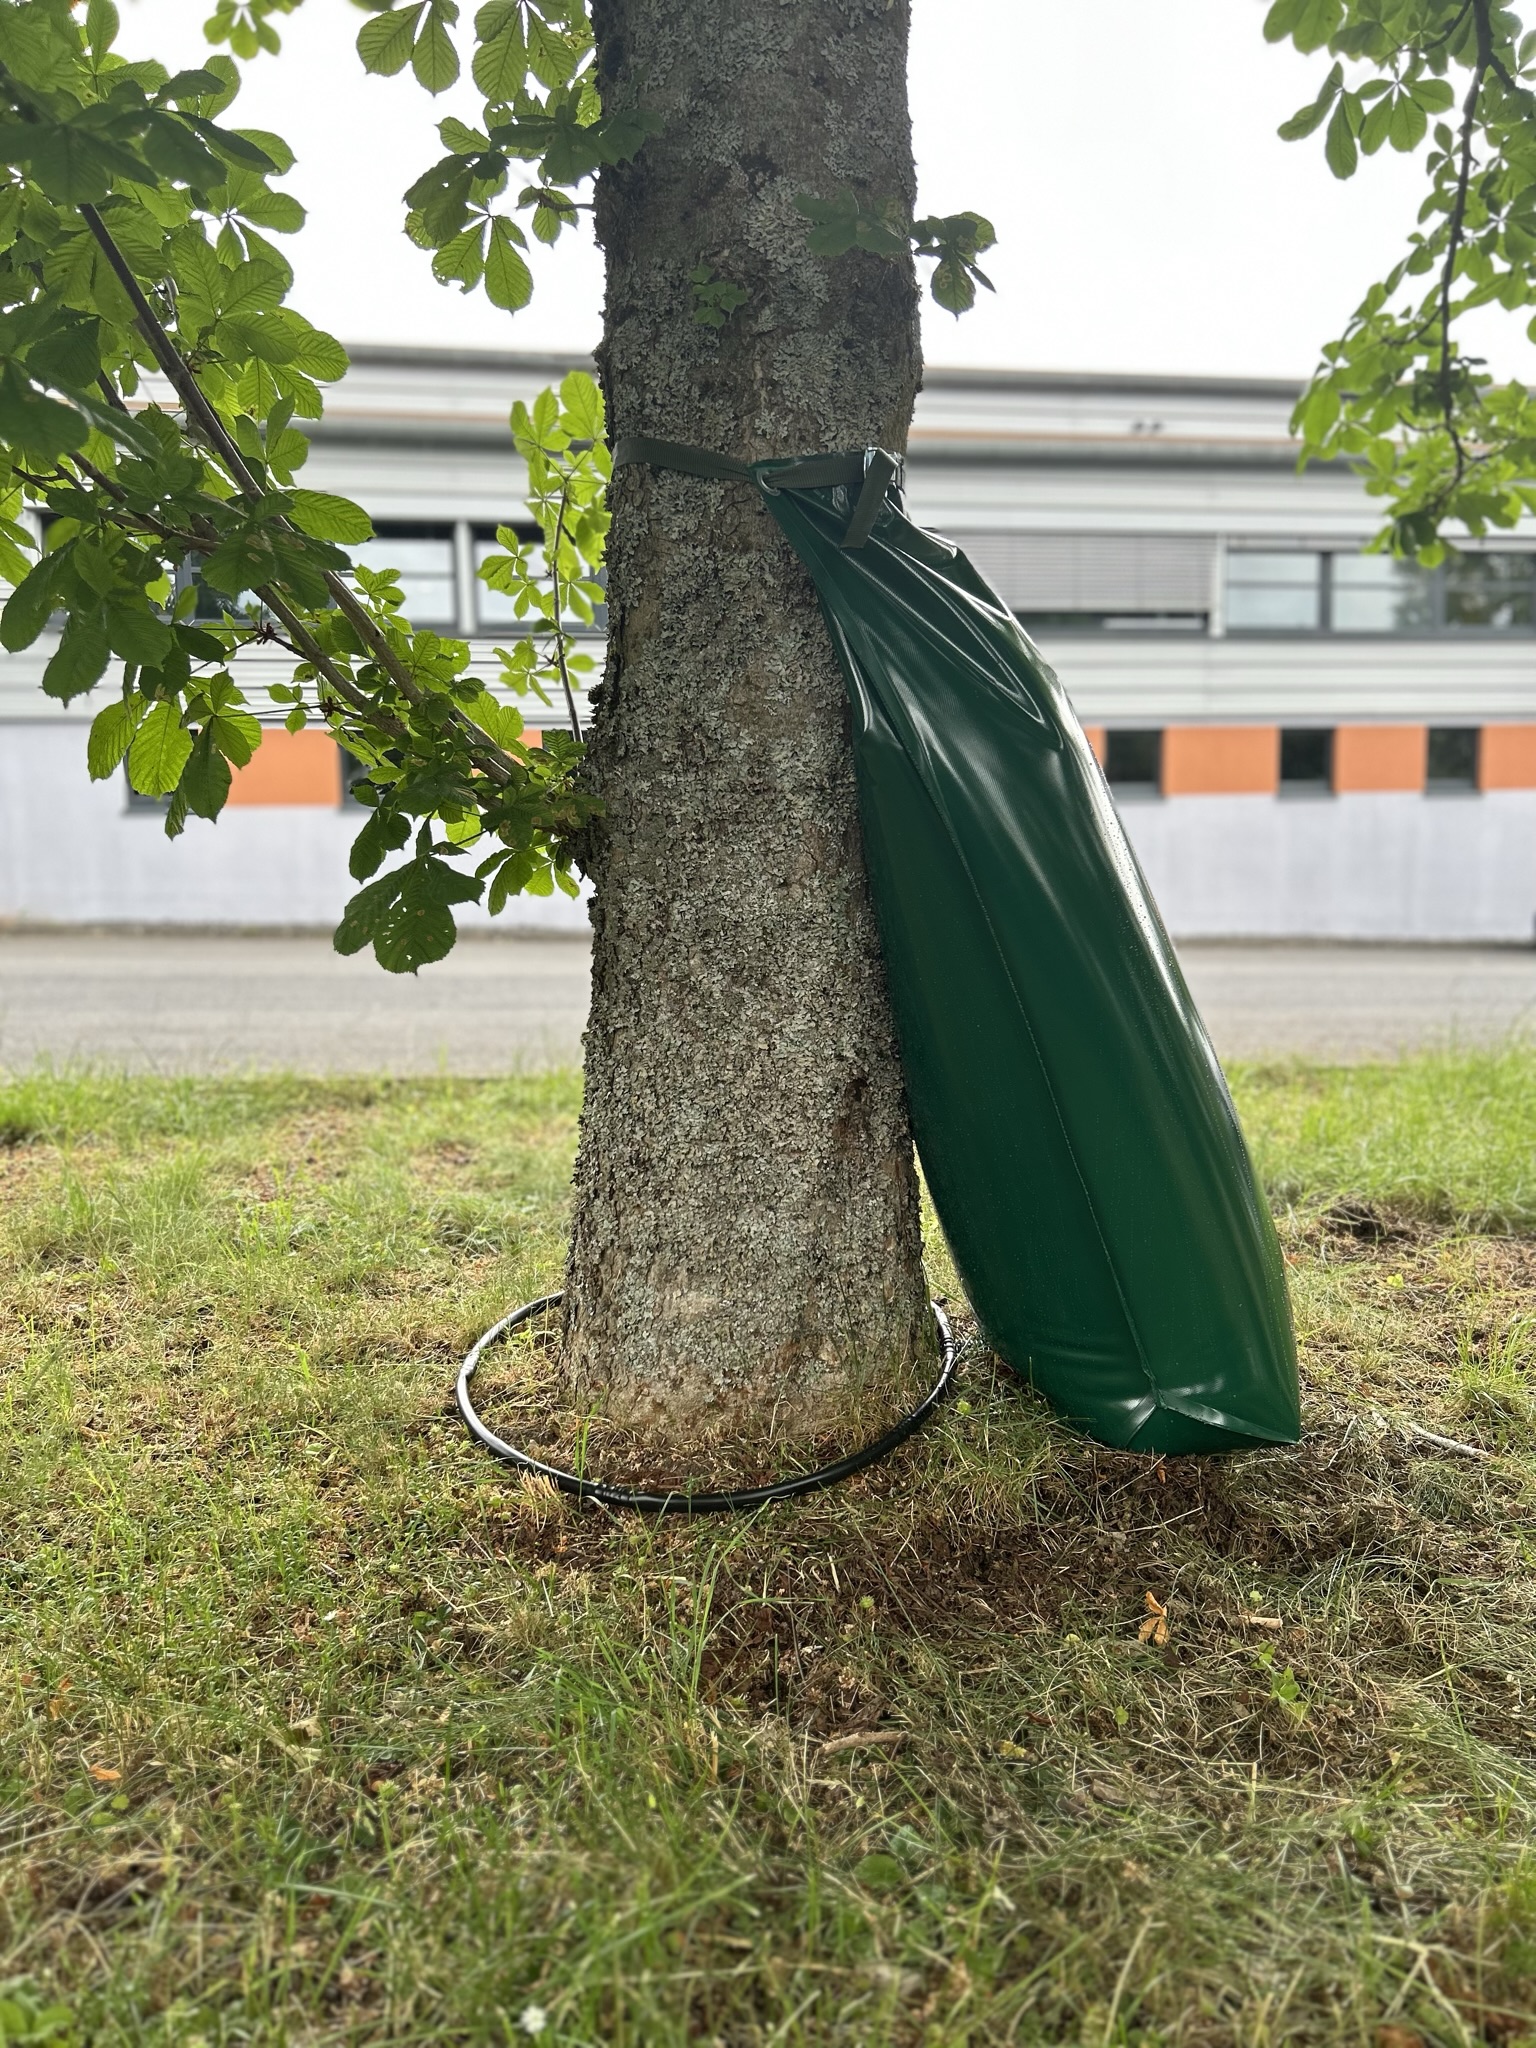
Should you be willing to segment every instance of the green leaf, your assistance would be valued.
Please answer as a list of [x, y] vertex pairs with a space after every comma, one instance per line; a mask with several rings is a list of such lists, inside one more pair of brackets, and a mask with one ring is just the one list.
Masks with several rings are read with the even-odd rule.
[[1263, 34], [1266, 40], [1273, 43], [1287, 39], [1292, 35], [1304, 11], [1306, 0], [1274, 0], [1263, 25]]
[[290, 493], [293, 522], [305, 533], [316, 539], [346, 544], [360, 543], [373, 537], [374, 529], [368, 514], [353, 502], [339, 495], [299, 489]]
[[356, 46], [365, 69], [373, 74], [392, 75], [399, 73], [411, 60], [418, 21], [424, 10], [426, 0], [417, 0], [417, 4], [402, 8], [392, 8], [369, 19], [359, 31]]
[[813, 223], [807, 242], [812, 254], [833, 258], [855, 247], [891, 257], [905, 256], [909, 246], [909, 227], [900, 217], [900, 208], [893, 203], [884, 203], [873, 209], [865, 208], [852, 189], [843, 189], [833, 201], [824, 201], [809, 193], [796, 195], [795, 208]]
[[532, 276], [516, 245], [521, 235], [515, 224], [502, 215], [492, 218], [490, 240], [485, 260], [485, 290], [494, 305], [515, 313], [527, 304], [532, 296]]
[[282, 137], [271, 131], [248, 127], [221, 131], [226, 137], [235, 136], [249, 144], [267, 158], [277, 175], [283, 175], [292, 169], [296, 160], [293, 149]]
[[1344, 0], [1304, 0], [1295, 26], [1291, 33], [1297, 48], [1306, 53], [1322, 47], [1332, 37], [1344, 18]]
[[28, 532], [11, 521], [0, 518], [0, 578], [18, 586], [35, 565], [36, 543]]
[[1330, 71], [1315, 101], [1281, 124], [1277, 132], [1282, 140], [1297, 140], [1311, 134], [1320, 126], [1341, 89], [1343, 77], [1342, 65], [1336, 63]]
[[524, 722], [521, 714], [515, 707], [500, 703], [488, 690], [482, 689], [476, 699], [464, 707], [467, 713], [496, 744], [509, 749], [519, 741], [524, 730]]
[[77, 613], [69, 616], [59, 646], [45, 667], [41, 685], [46, 695], [66, 703], [92, 689], [107, 666], [110, 656], [108, 641], [100, 619], [95, 614]]
[[93, 56], [99, 58], [109, 50], [116, 39], [120, 23], [118, 11], [112, 0], [89, 0], [86, 15], [86, 40]]
[[180, 103], [184, 101], [200, 102], [212, 98], [218, 98], [224, 90], [224, 81], [219, 75], [202, 68], [180, 70], [168, 78], [155, 95], [159, 99]]
[[328, 382], [335, 381], [345, 374], [350, 360], [343, 346], [331, 335], [316, 328], [291, 308], [282, 307], [266, 317], [264, 326], [285, 336], [285, 369]]
[[444, 957], [454, 944], [456, 933], [451, 904], [479, 900], [484, 883], [453, 869], [435, 855], [420, 854], [410, 862], [366, 885], [348, 904], [333, 942], [338, 953], [353, 954], [371, 943], [379, 963], [391, 972], [415, 972], [419, 966]]
[[1390, 98], [1381, 98], [1375, 104], [1366, 115], [1360, 130], [1360, 145], [1364, 154], [1369, 155], [1376, 153], [1387, 138], [1394, 119], [1394, 101]]
[[193, 748], [192, 736], [181, 723], [178, 706], [163, 700], [152, 707], [128, 748], [128, 769], [130, 784], [141, 794], [152, 796], [169, 796], [176, 788]]
[[449, 0], [428, 0], [427, 20], [412, 52], [412, 67], [418, 82], [434, 96], [452, 87], [459, 75], [459, 59], [447, 24], [457, 17], [457, 7]]
[[234, 210], [240, 220], [276, 233], [291, 234], [301, 230], [307, 218], [306, 210], [298, 200], [287, 192], [264, 189], [242, 196]]
[[588, 131], [599, 163], [617, 165], [628, 161], [636, 155], [648, 138], [661, 132], [665, 123], [653, 109], [634, 107], [620, 110], [604, 117]]
[[66, 563], [60, 553], [48, 553], [36, 562], [10, 595], [0, 616], [0, 643], [9, 651], [18, 652], [32, 645], [45, 628], [56, 607], [57, 583]]
[[580, 40], [553, 27], [531, 11], [527, 28], [529, 65], [538, 81], [548, 88], [559, 87], [573, 76], [582, 56], [582, 44]]
[[216, 819], [227, 801], [232, 782], [231, 770], [228, 762], [214, 744], [211, 732], [205, 729], [194, 743], [179, 780], [179, 793], [184, 796], [188, 810], [198, 816], [211, 820]]
[[844, 190], [835, 201], [824, 201], [809, 193], [797, 194], [794, 201], [795, 208], [813, 224], [807, 243], [813, 254], [830, 257], [844, 253], [856, 244], [858, 223], [858, 205], [852, 190]]
[[975, 286], [970, 272], [964, 265], [948, 260], [942, 260], [935, 267], [930, 280], [931, 295], [939, 305], [957, 316], [971, 308], [975, 301]]
[[576, 370], [568, 373], [560, 384], [560, 398], [563, 414], [562, 425], [573, 438], [596, 440], [603, 436], [603, 403], [601, 393], [594, 379], [587, 372]]
[[104, 201], [111, 189], [114, 177], [153, 183], [141, 158], [110, 136], [87, 127], [82, 119], [70, 120], [41, 120], [34, 125], [3, 124], [4, 156], [25, 165], [50, 199], [69, 207]]
[[70, 388], [90, 385], [99, 374], [102, 364], [100, 320], [67, 313], [27, 350], [27, 364], [32, 373], [46, 382]]
[[1447, 80], [1431, 77], [1424, 77], [1413, 82], [1408, 89], [1414, 101], [1428, 114], [1443, 113], [1455, 103], [1455, 92]]
[[444, 148], [455, 154], [475, 156], [486, 152], [489, 147], [487, 137], [454, 116], [449, 116], [439, 123], [438, 132]]
[[1307, 392], [1296, 409], [1293, 425], [1309, 443], [1317, 444], [1330, 432], [1340, 417], [1341, 401], [1338, 390], [1332, 383], [1319, 383]]
[[112, 650], [128, 661], [141, 665], [159, 666], [175, 648], [175, 637], [170, 627], [148, 607], [147, 600], [136, 605], [128, 602], [109, 602], [106, 611], [106, 636]]
[[367, 818], [354, 843], [349, 858], [349, 870], [354, 879], [364, 881], [376, 873], [389, 853], [403, 848], [410, 836], [410, 824], [408, 818], [397, 812], [375, 810]]
[[1341, 98], [1330, 120], [1325, 140], [1325, 158], [1335, 177], [1342, 180], [1351, 176], [1357, 167], [1358, 153], [1347, 98]]
[[208, 722], [207, 729], [215, 746], [234, 765], [244, 767], [252, 759], [261, 741], [262, 730], [258, 720], [248, 712], [226, 708], [214, 714]]
[[854, 1867], [853, 1875], [866, 1889], [879, 1893], [889, 1892], [906, 1883], [906, 1871], [897, 1858], [885, 1852], [872, 1852], [864, 1856]]
[[1389, 137], [1394, 150], [1405, 154], [1416, 149], [1426, 134], [1428, 125], [1427, 115], [1415, 96], [1399, 93], [1391, 103]]
[[148, 119], [138, 142], [147, 162], [166, 181], [206, 192], [221, 185], [226, 175], [225, 167], [176, 116], [168, 112], [159, 112]]
[[0, 377], [0, 439], [47, 468], [64, 456], [83, 447], [88, 434], [87, 423], [75, 409], [36, 390], [23, 376], [13, 362], [7, 362]]
[[87, 765], [90, 778], [95, 781], [105, 780], [112, 775], [123, 760], [144, 710], [142, 699], [135, 696], [118, 700], [104, 707], [93, 720], [87, 743]]
[[479, 221], [450, 238], [437, 252], [432, 263], [433, 274], [442, 283], [459, 282], [468, 290], [479, 281], [484, 271], [483, 243], [485, 226]]
[[528, 69], [526, 44], [523, 37], [520, 13], [514, 9], [499, 32], [489, 40], [482, 42], [473, 59], [472, 72], [474, 82], [489, 102], [508, 102], [512, 100], [522, 86]]

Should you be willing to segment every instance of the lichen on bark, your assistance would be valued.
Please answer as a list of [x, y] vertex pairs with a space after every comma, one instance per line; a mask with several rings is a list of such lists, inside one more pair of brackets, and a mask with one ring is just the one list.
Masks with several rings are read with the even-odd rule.
[[[586, 854], [595, 885], [593, 989], [565, 1324], [565, 1360], [576, 1387], [660, 1441], [692, 1441], [768, 1418], [791, 1435], [857, 1416], [864, 1387], [887, 1387], [929, 1347], [916, 1182], [902, 1080], [862, 856], [845, 692], [809, 580], [748, 487], [628, 467], [615, 474], [609, 554], [610, 652], [591, 737], [589, 775], [606, 808]], [[594, 13], [605, 105], [644, 102], [665, 124], [631, 163], [600, 174], [595, 215], [608, 270], [601, 366], [611, 436], [650, 434], [752, 459], [875, 444], [903, 448], [921, 369], [912, 265], [855, 252], [831, 262], [810, 255], [796, 195], [845, 189], [913, 207], [905, 0], [598, 0]], [[721, 329], [693, 319], [692, 275], [703, 261], [749, 294]]]

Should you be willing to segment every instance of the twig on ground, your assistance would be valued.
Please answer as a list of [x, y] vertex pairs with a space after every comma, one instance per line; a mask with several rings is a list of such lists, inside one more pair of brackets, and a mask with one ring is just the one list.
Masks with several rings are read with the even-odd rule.
[[890, 1730], [858, 1731], [830, 1739], [820, 1746], [819, 1754], [825, 1758], [854, 1749], [867, 1747], [894, 1748], [906, 1742], [908, 1730]]
[[1452, 1454], [1490, 1462], [1497, 1454], [1485, 1448], [1464, 1443], [1430, 1430], [1410, 1420], [1399, 1418], [1391, 1418], [1378, 1414], [1373, 1418], [1382, 1427], [1393, 1428], [1416, 1440], [1425, 1442]]

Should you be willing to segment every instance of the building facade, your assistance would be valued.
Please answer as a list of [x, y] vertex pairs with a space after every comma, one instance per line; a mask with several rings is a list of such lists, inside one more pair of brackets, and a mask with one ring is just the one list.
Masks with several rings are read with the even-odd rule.
[[[919, 403], [907, 464], [908, 503], [916, 519], [960, 543], [1016, 612], [1061, 677], [1101, 757], [1132, 840], [1174, 935], [1530, 941], [1536, 936], [1536, 532], [1468, 547], [1434, 573], [1365, 552], [1380, 511], [1347, 469], [1298, 470], [1287, 424], [1294, 388], [1275, 382], [932, 370]], [[336, 746], [324, 733], [288, 734], [274, 721], [217, 826], [193, 819], [179, 843], [164, 840], [157, 808], [131, 801], [125, 782], [88, 783], [83, 746], [94, 703], [57, 706], [38, 689], [49, 643], [0, 659], [0, 921], [330, 925], [350, 891], [345, 857], [357, 824]], [[304, 481], [366, 505], [380, 534], [365, 552], [402, 569], [409, 616], [469, 637], [486, 674], [515, 623], [475, 571], [498, 526], [520, 516], [523, 479], [506, 427], [508, 406], [564, 374], [564, 358], [362, 347], [315, 433]], [[583, 910], [558, 898], [515, 902], [504, 923], [579, 926]], [[253, 699], [282, 666], [254, 648], [240, 662]]]

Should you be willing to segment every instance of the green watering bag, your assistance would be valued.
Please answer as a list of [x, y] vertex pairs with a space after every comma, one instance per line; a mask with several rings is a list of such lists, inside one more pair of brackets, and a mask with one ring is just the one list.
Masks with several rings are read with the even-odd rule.
[[814, 580], [849, 689], [862, 824], [920, 1158], [955, 1263], [989, 1345], [1070, 1421], [1107, 1444], [1156, 1453], [1209, 1452], [1298, 1439], [1300, 1431], [1295, 1350], [1281, 1255], [1223, 1076], [1100, 770], [1056, 677], [964, 554], [909, 521], [892, 486], [898, 465], [883, 452], [746, 466], [660, 443], [627, 442], [616, 458], [752, 480]]

